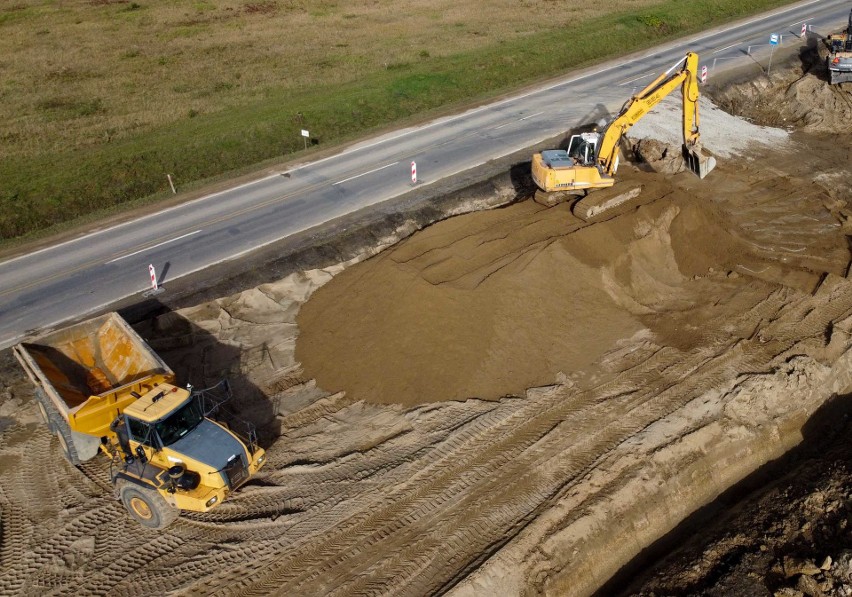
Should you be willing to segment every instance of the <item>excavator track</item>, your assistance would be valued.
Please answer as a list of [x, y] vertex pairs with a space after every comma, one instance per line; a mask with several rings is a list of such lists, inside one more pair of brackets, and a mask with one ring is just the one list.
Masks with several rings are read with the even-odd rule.
[[609, 189], [592, 192], [575, 204], [572, 209], [572, 213], [579, 218], [590, 223], [601, 221], [614, 217], [656, 199], [657, 197], [642, 196], [643, 187], [639, 185], [617, 185]]

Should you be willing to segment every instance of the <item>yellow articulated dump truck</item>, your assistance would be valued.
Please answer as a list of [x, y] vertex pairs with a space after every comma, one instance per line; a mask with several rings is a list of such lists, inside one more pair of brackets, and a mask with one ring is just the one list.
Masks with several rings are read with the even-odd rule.
[[213, 419], [231, 393], [226, 382], [205, 390], [177, 387], [173, 371], [117, 313], [109, 313], [16, 345], [13, 352], [34, 385], [39, 412], [69, 461], [76, 466], [104, 451], [112, 460], [111, 475], [118, 497], [133, 519], [150, 528], [165, 528], [179, 516], [181, 510], [204, 512], [216, 507], [257, 472], [266, 460], [250, 425], [238, 430], [235, 420], [228, 424]]

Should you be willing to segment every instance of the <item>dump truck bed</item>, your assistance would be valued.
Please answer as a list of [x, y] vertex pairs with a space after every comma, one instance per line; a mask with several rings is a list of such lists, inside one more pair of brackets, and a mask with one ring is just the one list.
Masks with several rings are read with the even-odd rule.
[[67, 420], [76, 431], [93, 434], [100, 433], [127, 403], [135, 399], [130, 392], [142, 393], [151, 385], [173, 380], [174, 376], [170, 368], [117, 313], [109, 313], [36, 338], [13, 347], [15, 354], [31, 380], [43, 393], [58, 413]]

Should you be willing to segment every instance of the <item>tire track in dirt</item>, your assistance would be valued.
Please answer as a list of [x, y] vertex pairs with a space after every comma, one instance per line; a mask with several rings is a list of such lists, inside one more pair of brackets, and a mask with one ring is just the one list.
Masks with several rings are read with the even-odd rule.
[[[470, 558], [508, 530], [493, 521], [495, 513], [507, 513], [502, 525], [515, 525], [549, 497], [565, 488], [567, 479], [574, 479], [626, 438], [710, 388], [731, 381], [744, 372], [758, 370], [800, 338], [822, 334], [831, 319], [847, 313], [852, 305], [847, 287], [841, 292], [831, 291], [830, 309], [813, 309], [826, 299], [806, 297], [783, 309], [780, 317], [766, 327], [766, 336], [773, 336], [772, 341], [748, 340], [718, 347], [712, 354], [700, 350], [686, 359], [670, 351], [659, 351], [640, 367], [618, 376], [579, 402], [572, 412], [564, 396], [549, 401], [534, 401], [534, 408], [520, 409], [467, 446], [459, 446], [428, 467], [443, 470], [439, 475], [423, 470], [429, 486], [410, 489], [417, 479], [382, 500], [385, 508], [350, 518], [323, 538], [322, 545], [295, 546], [261, 581], [249, 584], [240, 594], [261, 593], [275, 587], [297, 592], [310, 592], [329, 589], [327, 574], [342, 565], [359, 580], [338, 585], [339, 593], [357, 594], [390, 589], [414, 593], [436, 590], [436, 579], [447, 578], [446, 571], [427, 554], [443, 548], [442, 560], [463, 561]], [[470, 530], [472, 502], [497, 494], [488, 503], [488, 531]], [[454, 535], [435, 531], [445, 527], [463, 529], [466, 553], [448, 553], [444, 542]], [[540, 470], [546, 471], [550, 484], [539, 481], [516, 498], [507, 495], [517, 480], [539, 475]], [[578, 451], [570, 466], [557, 465], [551, 470], [543, 465], [578, 447], [583, 436], [587, 447]], [[589, 402], [610, 405], [609, 419], [603, 413], [587, 424]], [[569, 424], [577, 431], [555, 440], [557, 429]], [[782, 293], [775, 293], [775, 304], [759, 310], [760, 315], [777, 310]], [[393, 547], [418, 545], [421, 555], [412, 559], [409, 551]], [[601, 421], [622, 421], [607, 432], [600, 431]], [[424, 553], [425, 535], [441, 538]], [[382, 550], [368, 549], [381, 540]], [[623, 388], [634, 389], [618, 400]], [[390, 560], [375, 553], [396, 554]], [[447, 522], [436, 530], [436, 520]], [[400, 579], [391, 585], [387, 578]], [[625, 409], [625, 400], [634, 406]], [[530, 410], [540, 411], [530, 418]]]
[[[44, 539], [33, 539], [33, 524], [11, 504], [23, 499], [0, 490], [4, 529], [3, 557], [17, 572], [0, 576], [0, 589], [11, 594], [38, 588], [59, 594], [137, 594], [141, 592], [347, 594], [421, 594], [442, 590], [458, 581], [562, 494], [580, 485], [589, 472], [607, 462], [619, 462], [619, 447], [628, 438], [706, 390], [731, 382], [745, 372], [762, 370], [773, 357], [791, 349], [804, 336], [824, 336], [828, 321], [848, 314], [852, 303], [847, 282], [835, 285], [827, 284], [813, 297], [768, 288], [768, 296], [730, 323], [733, 329], [760, 329], [751, 339], [719, 338], [710, 346], [687, 353], [646, 342], [627, 359], [632, 366], [613, 372], [600, 386], [585, 390], [532, 389], [527, 398], [490, 402], [472, 401], [424, 407], [397, 414], [414, 422], [414, 434], [397, 435], [362, 452], [351, 452], [320, 464], [292, 465], [296, 452], [272, 461], [261, 485], [247, 488], [210, 516], [187, 517], [163, 534], [132, 529], [137, 541], [129, 558], [114, 558], [132, 531], [122, 509], [105, 494], [85, 504], [83, 498], [104, 490], [106, 467], [87, 465], [85, 474], [45, 476], [21, 482], [22, 491], [55, 496], [55, 507], [69, 509], [62, 519], [41, 529]], [[97, 552], [88, 566], [85, 587], [77, 587], [79, 572], [58, 560], [68, 555], [68, 546], [83, 536], [97, 536]], [[47, 462], [56, 456], [50, 435], [37, 431], [25, 450], [40, 451]], [[343, 416], [352, 405], [345, 400], [318, 408], [314, 421]], [[611, 478], [583, 504], [591, 503], [625, 473], [613, 470]], [[25, 449], [3, 446], [0, 456], [15, 457]], [[288, 453], [286, 433], [280, 440], [282, 453]], [[66, 488], [57, 493], [53, 483]]]
[[[765, 370], [778, 355], [795, 354], [803, 337], [825, 341], [828, 322], [847, 316], [852, 305], [848, 283], [829, 279], [813, 297], [763, 282], [748, 282], [757, 290], [735, 303], [743, 309], [721, 326], [695, 332], [697, 349], [678, 350], [647, 333], [611, 350], [597, 376], [572, 386], [531, 389], [524, 398], [428, 404], [406, 410], [398, 405], [367, 407], [340, 393], [287, 404], [276, 420], [281, 435], [268, 452], [270, 460], [260, 477], [211, 513], [185, 515], [163, 533], [136, 527], [111, 497], [106, 465], [86, 464], [81, 470], [47, 466], [26, 478], [8, 471], [25, 455], [52, 464], [60, 457], [47, 432], [5, 428], [0, 436], [0, 460], [7, 459], [0, 489], [0, 594], [300, 594], [360, 595], [388, 593], [419, 595], [447, 590], [524, 529], [528, 523], [568, 495], [577, 504], [562, 520], [577, 519], [629, 480], [639, 464], [631, 452], [630, 439], [709, 390], [729, 387], [744, 375]], [[413, 252], [406, 260], [413, 269], [428, 268], [431, 279], [450, 286], [475, 287], [505, 263], [495, 260], [462, 264], [463, 277], [448, 275], [456, 268], [437, 252]], [[555, 229], [537, 224], [538, 213], [526, 221], [544, 244], [571, 232], [578, 224], [568, 217]], [[507, 243], [517, 222], [501, 213], [481, 244]], [[796, 199], [778, 183], [778, 203], [762, 207], [762, 214], [784, 215], [783, 203]], [[743, 283], [721, 274], [710, 279], [736, 291]], [[293, 380], [280, 380], [280, 392], [290, 391], [300, 376], [288, 370]], [[747, 229], [748, 236], [771, 240], [771, 230]], [[805, 237], [814, 236], [825, 223], [821, 219]], [[800, 267], [819, 267], [819, 259], [799, 263]], [[77, 567], [77, 552], [86, 554], [85, 566]], [[543, 579], [529, 578], [530, 587], [543, 587]], [[787, 231], [798, 223], [778, 217]], [[57, 513], [45, 518], [37, 510], [46, 507]], [[279, 396], [269, 397], [277, 413]]]
[[[824, 334], [827, 320], [849, 313], [849, 289], [842, 286], [792, 301], [787, 292], [775, 292], [733, 324], [746, 328], [772, 318], [752, 340], [730, 340], [685, 356], [677, 350], [646, 345], [637, 364], [590, 391], [569, 393], [533, 391], [528, 398], [494, 403], [469, 402], [413, 411], [405, 415], [416, 418], [420, 433], [414, 445], [398, 452], [392, 440], [356, 457], [334, 460], [318, 467], [289, 466], [269, 472], [270, 481], [284, 486], [257, 487], [233, 503], [232, 513], [223, 508], [217, 524], [182, 519], [165, 534], [134, 533], [142, 539], [127, 560], [115, 560], [114, 552], [126, 542], [128, 521], [120, 507], [100, 496], [89, 506], [74, 511], [72, 504], [100, 484], [97, 467], [70, 484], [68, 496], [56, 497], [57, 503], [72, 507], [64, 526], [45, 529], [45, 547], [28, 553], [29, 566], [7, 555], [30, 544], [27, 521], [9, 510], [9, 496], [0, 494], [5, 536], [23, 537], [23, 543], [3, 542], [4, 562], [11, 562], [19, 574], [1, 577], [3, 592], [17, 593], [23, 586], [49, 588], [58, 594], [134, 594], [140, 591], [273, 592], [360, 594], [387, 592], [418, 594], [443, 589], [461, 578], [553, 500], [579, 483], [591, 469], [612, 458], [621, 442], [707, 388], [726, 383], [745, 371], [758, 370], [801, 337]], [[54, 563], [74, 540], [94, 532], [98, 537], [99, 553], [90, 566], [99, 570], [87, 578], [85, 590], [72, 590], [76, 573]], [[303, 513], [280, 515], [281, 502], [286, 503], [287, 485], [298, 488]], [[53, 458], [50, 435], [38, 433], [34, 445], [42, 448], [46, 460]], [[382, 483], [358, 481], [358, 471], [372, 470]], [[27, 490], [52, 495], [49, 480]], [[263, 580], [247, 582], [244, 591], [236, 583], [253, 576]], [[330, 484], [313, 501], [311, 492]], [[381, 496], [372, 488], [391, 488]]]

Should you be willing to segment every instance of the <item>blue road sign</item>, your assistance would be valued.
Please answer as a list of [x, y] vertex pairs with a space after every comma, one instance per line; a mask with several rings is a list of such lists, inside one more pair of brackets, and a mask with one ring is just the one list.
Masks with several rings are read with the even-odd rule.
[[779, 41], [779, 35], [777, 34], [771, 34], [769, 43], [772, 45], [778, 45]]

